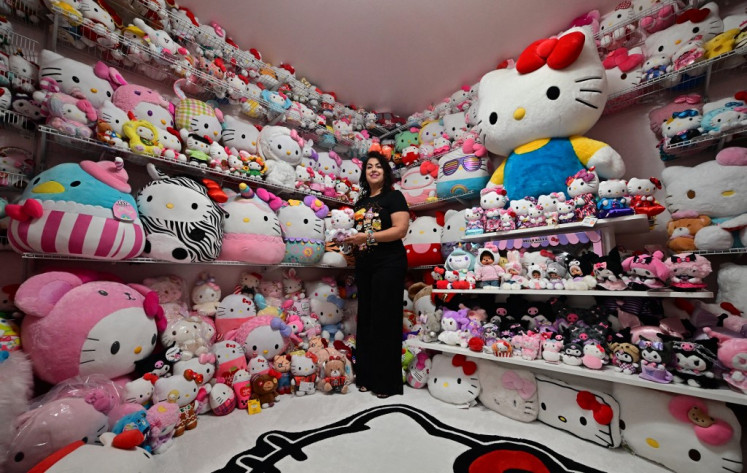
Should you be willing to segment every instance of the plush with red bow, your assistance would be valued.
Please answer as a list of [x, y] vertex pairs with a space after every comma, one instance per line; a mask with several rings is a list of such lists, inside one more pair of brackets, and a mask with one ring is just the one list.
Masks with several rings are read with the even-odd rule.
[[438, 354], [434, 356], [428, 383], [428, 389], [430, 394], [437, 399], [451, 404], [464, 405], [473, 405], [480, 392], [480, 383], [477, 372], [478, 368], [475, 362], [461, 354], [453, 355]]

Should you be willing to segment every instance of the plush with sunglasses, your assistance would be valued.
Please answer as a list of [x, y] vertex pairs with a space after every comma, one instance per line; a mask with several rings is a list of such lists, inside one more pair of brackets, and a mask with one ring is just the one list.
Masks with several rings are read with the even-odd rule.
[[486, 153], [485, 148], [471, 140], [466, 140], [462, 147], [453, 150], [440, 158], [438, 162], [438, 175], [436, 183], [436, 193], [439, 198], [444, 198], [455, 195], [477, 193], [487, 185], [489, 177], [487, 159], [481, 159]]
[[[591, 33], [581, 28], [573, 28], [561, 36], [535, 41], [521, 53], [514, 69], [499, 69], [490, 72], [483, 77], [480, 84], [478, 116], [487, 151], [507, 157], [490, 178], [489, 187], [504, 186], [510, 199], [566, 191], [565, 179], [583, 169], [595, 166], [600, 178], [621, 178], [625, 171], [625, 166], [619, 154], [607, 144], [581, 136], [595, 125], [604, 110], [608, 93], [606, 76]], [[564, 116], [573, 116], [574, 120], [564, 120]]]

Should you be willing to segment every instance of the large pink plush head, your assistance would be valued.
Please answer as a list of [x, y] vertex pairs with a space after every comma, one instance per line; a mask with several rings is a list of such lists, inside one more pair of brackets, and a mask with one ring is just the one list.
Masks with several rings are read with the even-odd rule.
[[109, 426], [107, 416], [95, 408], [90, 399], [80, 398], [64, 398], [45, 403], [40, 407], [23, 414], [16, 419], [17, 433], [11, 444], [7, 465], [8, 473], [19, 473], [26, 472], [39, 462], [59, 449], [75, 441], [95, 442], [100, 434], [106, 432]]
[[280, 318], [268, 315], [254, 317], [245, 322], [236, 330], [228, 332], [224, 338], [235, 341], [242, 345], [248, 360], [257, 356], [262, 356], [267, 359], [272, 359], [277, 355], [284, 353], [289, 341], [289, 338], [292, 333], [292, 328], [286, 325]]
[[153, 351], [157, 338], [157, 323], [164, 326], [163, 313], [158, 304], [158, 295], [139, 285], [129, 285], [108, 281], [92, 281], [84, 283], [78, 276], [65, 272], [48, 272], [30, 278], [20, 286], [16, 295], [16, 304], [26, 315], [22, 327], [24, 339], [24, 350], [30, 355], [36, 374], [42, 379], [51, 383], [57, 383], [67, 378], [78, 375], [101, 374], [111, 379], [131, 373], [135, 368], [135, 362], [144, 359]]
[[116, 89], [111, 100], [115, 106], [127, 113], [132, 112], [137, 120], [146, 120], [158, 128], [164, 130], [168, 127], [174, 127], [173, 106], [157, 92], [149, 88], [134, 84], [127, 84]]

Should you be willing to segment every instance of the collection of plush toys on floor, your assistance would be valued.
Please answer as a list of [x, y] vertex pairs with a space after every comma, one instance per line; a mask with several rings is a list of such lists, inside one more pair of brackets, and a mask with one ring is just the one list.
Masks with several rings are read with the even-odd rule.
[[467, 250], [458, 247], [447, 257], [445, 265], [436, 267], [431, 274], [434, 288], [469, 290], [479, 288], [486, 290], [559, 290], [582, 291], [598, 289], [612, 291], [636, 290], [645, 291], [669, 288], [680, 291], [698, 291], [707, 288], [704, 279], [712, 272], [710, 260], [695, 253], [678, 253], [667, 257], [659, 250], [648, 253], [635, 253], [623, 259], [615, 248], [602, 258], [591, 251], [580, 255], [566, 253], [555, 254], [549, 250], [533, 251], [508, 250], [503, 258], [494, 244]]
[[[14, 371], [3, 372], [3, 384], [31, 383], [30, 371], [19, 370], [16, 364], [30, 363], [38, 379], [56, 386], [40, 399], [39, 407], [6, 420], [16, 428], [9, 450], [5, 472], [24, 472], [68, 443], [85, 438], [92, 444], [104, 431], [114, 432], [113, 446], [128, 448], [138, 445], [153, 453], [161, 453], [171, 446], [171, 439], [197, 427], [199, 414], [227, 415], [237, 407], [252, 414], [273, 406], [285, 394], [346, 393], [353, 380], [352, 358], [355, 342], [356, 287], [349, 280], [339, 285], [332, 277], [305, 283], [290, 269], [277, 281], [255, 273], [243, 273], [235, 291], [225, 296], [211, 275], [202, 272], [188, 294], [183, 279], [172, 275], [145, 279], [142, 284], [124, 284], [111, 275], [88, 272], [46, 272], [30, 278], [19, 286], [12, 299], [21, 313], [8, 309], [2, 317], [2, 366], [13, 366]], [[58, 343], [61, 329], [67, 335], [65, 344]]]

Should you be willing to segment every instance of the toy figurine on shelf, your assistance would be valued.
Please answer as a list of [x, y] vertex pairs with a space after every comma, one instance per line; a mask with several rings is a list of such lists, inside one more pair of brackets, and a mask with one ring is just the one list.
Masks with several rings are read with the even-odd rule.
[[576, 220], [581, 221], [588, 217], [597, 217], [596, 196], [599, 189], [599, 179], [593, 167], [592, 168], [579, 170], [575, 175], [570, 176], [566, 179], [567, 193], [570, 197], [570, 201], [574, 204], [575, 214]]
[[466, 229], [465, 234], [466, 236], [483, 234], [485, 230], [484, 227], [484, 211], [482, 207], [474, 207], [466, 209], [465, 213]]
[[639, 347], [631, 342], [630, 329], [624, 329], [613, 336], [613, 341], [608, 345], [609, 349], [612, 354], [611, 359], [613, 365], [616, 371], [628, 375], [632, 375], [638, 372], [640, 353]]
[[622, 261], [622, 267], [626, 274], [625, 280], [629, 288], [636, 290], [647, 290], [664, 288], [671, 275], [671, 269], [663, 262], [663, 253], [660, 251], [656, 251], [652, 254], [641, 254], [629, 257]]
[[670, 383], [673, 379], [673, 375], [667, 370], [667, 365], [670, 360], [670, 352], [662, 341], [658, 340], [649, 340], [641, 336], [638, 341], [638, 345], [640, 352], [640, 366], [641, 372], [639, 377], [646, 380], [664, 384]]
[[702, 290], [707, 287], [703, 280], [706, 277], [713, 271], [709, 260], [702, 256], [692, 253], [680, 253], [672, 256], [664, 262], [671, 272], [669, 283], [670, 287], [675, 290], [686, 291], [693, 291]]
[[654, 195], [657, 189], [661, 189], [662, 185], [659, 179], [652, 177], [648, 179], [631, 178], [627, 184], [628, 194], [630, 197], [630, 206], [636, 214], [644, 214], [651, 220], [657, 215], [664, 211], [665, 207], [655, 200]]
[[505, 189], [500, 187], [490, 189], [486, 188], [481, 190], [480, 195], [480, 206], [484, 212], [484, 232], [494, 232], [505, 229], [501, 227], [502, 214], [508, 201]]
[[599, 183], [597, 202], [597, 214], [599, 218], [610, 218], [633, 215], [634, 211], [630, 207], [630, 203], [627, 194], [627, 185], [625, 181], [620, 179], [611, 179]]

